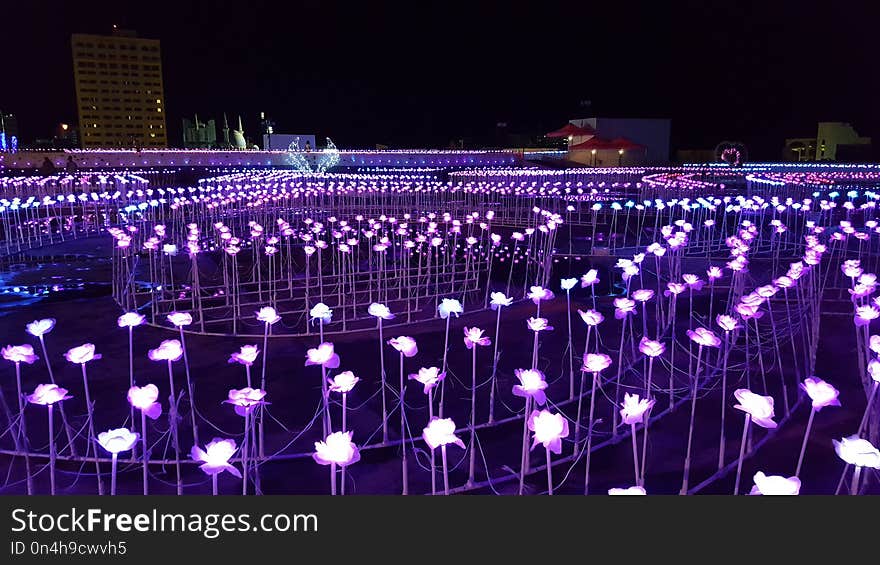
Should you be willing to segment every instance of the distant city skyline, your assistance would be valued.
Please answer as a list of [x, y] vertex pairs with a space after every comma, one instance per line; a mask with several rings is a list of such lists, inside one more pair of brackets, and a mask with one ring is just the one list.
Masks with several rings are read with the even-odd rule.
[[241, 114], [246, 131], [259, 134], [259, 111], [273, 117], [278, 132], [310, 132], [333, 138], [340, 147], [442, 147], [462, 138], [474, 144], [491, 144], [502, 122], [510, 132], [535, 134], [556, 129], [571, 119], [597, 116], [671, 118], [673, 149], [708, 149], [724, 139], [746, 142], [753, 158], [778, 158], [785, 139], [812, 134], [818, 121], [847, 121], [864, 136], [880, 138], [880, 118], [875, 111], [878, 82], [872, 54], [862, 46], [878, 9], [825, 10], [805, 3], [793, 10], [758, 2], [702, 2], [617, 8], [607, 5], [523, 11], [514, 7], [431, 8], [432, 18], [361, 4], [334, 10], [311, 3], [282, 10], [257, 3], [210, 6], [159, 3], [154, 6], [91, 3], [54, 5], [51, 18], [30, 3], [10, 5], [5, 43], [13, 46], [5, 75], [12, 78], [0, 92], [0, 109], [17, 116], [21, 140], [48, 136], [60, 122], [77, 122], [70, 45], [73, 33], [109, 33], [114, 23], [161, 42], [169, 144], [181, 145], [183, 118], [197, 113], [206, 120]]

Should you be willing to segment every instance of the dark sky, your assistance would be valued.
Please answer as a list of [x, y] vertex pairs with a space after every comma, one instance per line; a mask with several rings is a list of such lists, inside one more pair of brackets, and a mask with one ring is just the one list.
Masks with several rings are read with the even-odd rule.
[[[784, 137], [814, 134], [817, 120], [849, 121], [863, 134], [880, 138], [877, 8], [867, 8], [872, 2], [697, 1], [685, 2], [584, 1], [571, 5], [553, 3], [416, 2], [378, 7], [366, 2], [348, 5], [321, 1], [264, 3], [252, 0], [199, 2], [120, 1], [109, 3], [80, 1], [48, 2], [4, 0], [1, 8], [4, 54], [0, 73], [0, 110], [17, 114], [23, 141], [48, 135], [55, 123], [76, 120], [69, 35], [75, 32], [106, 33], [115, 24], [161, 40], [170, 142], [179, 145], [181, 118], [197, 112], [202, 119], [243, 115], [247, 134], [256, 134], [258, 113], [265, 110], [275, 121], [278, 132], [311, 133], [331, 137], [339, 147], [370, 147], [379, 142], [393, 147], [444, 146], [454, 137], [490, 141], [497, 122], [506, 121], [513, 131], [550, 131], [571, 118], [595, 114], [614, 117], [667, 117], [673, 120], [673, 148], [713, 147], [720, 140], [743, 140], [755, 158], [778, 158]], [[579, 108], [580, 100], [591, 100], [592, 109]]]

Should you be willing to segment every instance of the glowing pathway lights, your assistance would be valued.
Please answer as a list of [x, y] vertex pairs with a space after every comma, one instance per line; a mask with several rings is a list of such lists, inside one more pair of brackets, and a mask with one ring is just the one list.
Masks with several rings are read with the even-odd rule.
[[493, 364], [492, 374], [490, 378], [489, 412], [488, 421], [490, 424], [494, 423], [495, 398], [496, 388], [496, 378], [499, 355], [498, 351], [501, 315], [502, 309], [511, 305], [514, 299], [501, 292], [492, 292], [491, 297], [490, 308], [496, 311], [496, 327], [494, 343]]
[[[588, 418], [587, 439], [585, 450], [585, 470], [584, 493], [586, 496], [589, 491], [590, 468], [592, 447], [596, 398], [596, 391], [599, 379], [599, 374], [613, 363], [608, 355], [596, 353], [586, 353], [583, 358], [583, 363], [582, 371], [592, 373], [592, 379], [589, 414]], [[577, 420], [576, 425], [575, 446], [579, 445], [580, 434], [581, 410], [581, 399], [579, 399]]]
[[368, 309], [368, 313], [377, 319], [377, 325], [379, 336], [380, 370], [380, 380], [382, 411], [383, 444], [388, 442], [388, 418], [386, 398], [386, 388], [387, 390], [384, 356], [384, 343], [382, 321], [394, 319], [395, 315], [391, 313], [387, 306], [377, 303], [371, 303]]
[[[23, 394], [20, 363], [32, 364], [39, 358], [34, 353], [32, 346], [26, 345], [10, 345], [3, 348], [0, 352], [5, 360], [13, 362], [15, 366], [18, 410], [18, 425], [15, 432], [16, 444], [16, 451], [24, 457], [27, 476], [27, 490], [29, 495], [33, 493], [33, 478], [31, 474], [30, 459], [26, 425], [24, 416], [25, 398]], [[11, 423], [12, 418], [8, 418]]]
[[807, 422], [795, 472], [795, 476], [799, 476], [802, 466], [809, 436], [815, 414], [823, 408], [829, 406], [841, 406], [838, 397], [840, 392], [824, 380], [813, 377], [807, 377], [800, 386], [806, 393], [811, 401], [811, 408], [810, 415]]
[[860, 478], [862, 466], [875, 469], [880, 469], [880, 451], [867, 440], [858, 437], [858, 435], [840, 439], [840, 441], [832, 440], [835, 451], [840, 458], [849, 465], [853, 465], [855, 469], [851, 482], [850, 495], [857, 495], [860, 487]]
[[561, 454], [562, 445], [561, 440], [569, 435], [569, 428], [567, 419], [561, 414], [551, 412], [545, 409], [540, 411], [532, 411], [528, 419], [528, 429], [533, 432], [532, 450], [540, 443], [545, 447], [548, 490], [549, 495], [553, 495], [553, 487], [551, 453]]
[[212, 495], [218, 495], [218, 475], [224, 471], [227, 471], [237, 478], [241, 478], [241, 473], [229, 461], [232, 457], [237, 449], [236, 442], [232, 439], [219, 439], [215, 438], [202, 449], [198, 446], [192, 446], [190, 457], [194, 460], [202, 463], [199, 468], [212, 478]]
[[33, 393], [27, 396], [26, 401], [32, 404], [46, 406], [48, 410], [49, 466], [50, 486], [50, 494], [55, 496], [56, 490], [55, 469], [56, 455], [53, 410], [55, 404], [61, 401], [71, 398], [68, 394], [68, 390], [60, 387], [54, 384], [42, 384], [38, 385]]
[[697, 395], [699, 380], [699, 374], [701, 366], [702, 351], [704, 347], [718, 348], [721, 342], [719, 338], [710, 330], [700, 327], [695, 330], [687, 330], [687, 334], [691, 341], [697, 343], [698, 349], [696, 368], [695, 372], [690, 376], [691, 384], [691, 401], [690, 420], [682, 486], [681, 489], [681, 494], [687, 494], [691, 459], [691, 453], [695, 416]]
[[132, 450], [138, 441], [139, 435], [126, 428], [119, 428], [103, 432], [99, 434], [97, 440], [100, 446], [112, 455], [111, 472], [111, 487], [110, 492], [111, 496], [116, 496], [116, 484], [117, 464], [118, 454], [121, 452]]
[[183, 349], [179, 340], [163, 340], [157, 349], [149, 350], [148, 356], [151, 361], [165, 362], [167, 366], [170, 393], [169, 398], [169, 412], [168, 417], [172, 435], [172, 442], [175, 453], [175, 462], [177, 477], [177, 494], [181, 495], [183, 491], [179, 454], [178, 413], [178, 396], [175, 389], [172, 363], [179, 360], [183, 357]]
[[470, 348], [472, 355], [472, 361], [471, 406], [471, 410], [469, 431], [470, 435], [469, 448], [470, 455], [469, 466], [469, 477], [467, 483], [468, 488], [474, 484], [476, 455], [475, 448], [476, 422], [476, 391], [477, 387], [476, 368], [477, 346], [486, 346], [491, 345], [491, 339], [483, 335], [483, 329], [472, 327], [473, 328], [464, 327], [464, 343], [469, 350]]
[[[88, 423], [89, 443], [86, 452], [87, 457], [92, 445], [97, 439], [94, 429], [94, 407], [91, 398], [86, 367], [86, 364], [91, 361], [101, 359], [101, 354], [95, 353], [95, 344], [87, 343], [80, 346], [72, 348], [65, 353], [65, 357], [69, 362], [80, 365], [83, 382], [85, 399], [88, 413]], [[98, 495], [104, 495], [104, 488], [100, 468], [100, 464], [95, 453], [95, 465], [98, 488]]]
[[760, 470], [753, 476], [754, 485], [749, 494], [752, 495], [769, 495], [773, 496], [798, 495], [800, 491], [801, 485], [800, 479], [796, 476], [786, 478], [786, 477], [775, 475], [768, 476]]
[[329, 465], [331, 474], [331, 495], [336, 495], [336, 467], [339, 466], [343, 468], [360, 460], [359, 448], [351, 441], [353, 432], [347, 432], [334, 432], [327, 436], [324, 441], [315, 442], [315, 452], [312, 457], [316, 462], [322, 465]]
[[774, 420], [774, 401], [772, 397], [758, 395], [747, 389], [738, 389], [733, 393], [739, 404], [734, 405], [735, 408], [744, 412], [745, 417], [739, 456], [737, 462], [737, 470], [733, 494], [737, 495], [739, 491], [740, 479], [746, 444], [749, 433], [749, 424], [752, 422], [764, 428], [774, 428], [778, 426]]
[[444, 494], [449, 495], [448, 465], [446, 447], [451, 444], [456, 445], [464, 449], [465, 445], [455, 434], [456, 426], [452, 419], [448, 418], [440, 418], [432, 417], [423, 431], [422, 437], [433, 453], [437, 447], [441, 447], [441, 460], [444, 485]]
[[154, 384], [149, 384], [143, 387], [134, 386], [130, 388], [127, 394], [128, 401], [132, 407], [141, 411], [141, 430], [142, 452], [143, 494], [148, 495], [148, 469], [149, 455], [147, 439], [147, 432], [146, 421], [147, 417], [154, 420], [160, 416], [162, 411], [161, 405], [158, 401], [159, 390]]
[[398, 336], [389, 340], [388, 344], [398, 351], [399, 355], [399, 390], [398, 397], [399, 401], [400, 421], [401, 452], [402, 456], [402, 495], [408, 495], [408, 478], [406, 444], [407, 442], [405, 404], [404, 400], [405, 394], [405, 384], [404, 357], [414, 357], [418, 352], [416, 341], [412, 337], [406, 336]]

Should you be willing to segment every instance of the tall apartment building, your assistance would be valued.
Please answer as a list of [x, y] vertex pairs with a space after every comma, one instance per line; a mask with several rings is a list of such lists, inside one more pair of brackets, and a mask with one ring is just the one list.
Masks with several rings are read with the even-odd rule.
[[139, 38], [131, 31], [114, 29], [111, 36], [83, 34], [73, 34], [72, 49], [81, 147], [86, 148], [138, 147], [149, 148], [167, 147], [167, 139], [160, 45], [158, 40]]

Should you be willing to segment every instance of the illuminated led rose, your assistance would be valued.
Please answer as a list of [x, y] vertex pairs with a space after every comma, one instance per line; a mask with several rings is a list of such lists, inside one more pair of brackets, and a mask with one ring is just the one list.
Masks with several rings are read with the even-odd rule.
[[563, 290], [568, 291], [572, 289], [578, 282], [576, 278], [568, 278], [560, 280], [560, 285]]
[[625, 319], [627, 315], [635, 314], [636, 306], [634, 301], [624, 297], [614, 299], [615, 313], [615, 318], [619, 320]]
[[638, 423], [642, 423], [644, 418], [645, 413], [653, 407], [655, 403], [654, 399], [649, 400], [644, 398], [640, 399], [639, 394], [633, 394], [625, 393], [624, 401], [621, 404], [620, 414], [622, 418], [622, 423], [628, 425]]
[[325, 465], [335, 464], [342, 467], [355, 463], [360, 460], [359, 451], [357, 447], [351, 440], [353, 432], [350, 431], [346, 432], [335, 432], [327, 436], [324, 441], [315, 442], [315, 453], [313, 453], [313, 458], [318, 464]]
[[652, 299], [654, 295], [654, 291], [649, 289], [639, 289], [634, 291], [632, 295], [633, 299], [638, 302], [646, 302], [651, 299]]
[[667, 290], [663, 292], [665, 296], [673, 296], [678, 295], [682, 293], [686, 290], [686, 286], [682, 283], [670, 282], [667, 285]]
[[663, 354], [666, 349], [665, 344], [659, 341], [655, 341], [642, 337], [639, 343], [639, 350], [648, 357], [657, 357]]
[[867, 467], [876, 469], [880, 469], [880, 451], [871, 444], [868, 440], [860, 438], [855, 435], [845, 438], [843, 438], [839, 441], [833, 440], [834, 449], [838, 456], [844, 461], [849, 464], [861, 467]]
[[465, 449], [465, 446], [461, 439], [455, 435], [456, 426], [452, 419], [448, 418], [440, 418], [434, 417], [423, 430], [422, 436], [427, 445], [433, 450], [438, 447], [453, 444]]
[[98, 434], [97, 442], [108, 452], [115, 455], [121, 452], [130, 451], [139, 439], [139, 434], [131, 431], [125, 428], [118, 428], [103, 432]]
[[155, 361], [177, 361], [183, 357], [183, 349], [179, 340], [165, 340], [160, 343], [158, 348], [149, 350], [148, 355], [149, 359]]
[[712, 331], [701, 327], [699, 327], [695, 330], [687, 330], [686, 333], [690, 339], [699, 345], [707, 347], [719, 347], [721, 341]]
[[716, 315], [716, 321], [717, 325], [727, 332], [735, 330], [739, 327], [737, 320], [731, 316], [722, 314]]
[[131, 328], [141, 325], [145, 322], [145, 316], [134, 312], [127, 312], [118, 317], [117, 322], [118, 327], [122, 328], [126, 327]]
[[143, 387], [134, 386], [129, 389], [127, 396], [129, 403], [134, 407], [142, 411], [148, 417], [154, 420], [158, 418], [162, 412], [161, 404], [157, 401], [159, 392], [157, 387], [151, 383]]
[[52, 331], [56, 323], [56, 319], [48, 318], [33, 321], [26, 326], [26, 332], [35, 337], [40, 337]]
[[544, 318], [538, 318], [530, 317], [527, 321], [527, 325], [529, 329], [535, 332], [543, 331], [547, 331], [554, 330], [552, 326], [548, 325], [548, 320]]
[[32, 394], [28, 395], [26, 398], [29, 403], [39, 405], [51, 405], [57, 402], [71, 398], [68, 394], [68, 390], [60, 387], [54, 384], [39, 384]]
[[208, 475], [216, 475], [224, 471], [227, 471], [237, 478], [241, 478], [241, 474], [229, 461], [235, 453], [237, 449], [236, 442], [232, 439], [219, 439], [215, 438], [205, 446], [205, 451], [197, 446], [193, 446], [191, 450], [191, 458], [196, 461], [202, 462], [200, 469]]
[[589, 326], [596, 326], [604, 320], [604, 316], [599, 312], [595, 310], [590, 310], [584, 311], [578, 310], [579, 315], [585, 324]]
[[542, 301], [552, 300], [555, 296], [553, 292], [540, 286], [531, 286], [528, 294], [528, 298], [533, 301], [533, 303], [537, 304]]
[[5, 360], [17, 363], [33, 364], [33, 363], [40, 358], [35, 354], [32, 346], [27, 344], [22, 345], [9, 345], [3, 348], [0, 352]]
[[483, 335], [484, 330], [474, 327], [470, 328], [466, 327], [464, 329], [464, 342], [467, 348], [470, 349], [477, 345], [482, 346], [487, 346], [491, 344], [491, 341], [489, 337]]
[[173, 312], [167, 315], [167, 320], [174, 326], [179, 328], [184, 326], [191, 325], [193, 320], [192, 315], [188, 313], [178, 312]]
[[812, 401], [812, 407], [818, 411], [827, 406], [841, 406], [838, 397], [840, 392], [824, 380], [813, 377], [808, 377], [800, 385]]
[[266, 404], [265, 400], [266, 391], [261, 389], [254, 389], [250, 387], [246, 387], [241, 389], [233, 389], [229, 390], [227, 399], [222, 402], [234, 405], [234, 411], [240, 416], [244, 416], [252, 413], [255, 408], [262, 404]]
[[768, 476], [759, 470], [754, 476], [754, 485], [750, 493], [752, 495], [798, 495], [801, 487], [801, 482], [799, 478], [795, 476], [786, 478], [782, 476]]
[[682, 278], [686, 286], [691, 289], [698, 291], [703, 287], [704, 283], [697, 275], [693, 274], [683, 274]]
[[598, 373], [609, 367], [612, 362], [611, 358], [605, 354], [600, 354], [588, 353], [583, 356], [583, 371], [594, 373]]
[[870, 322], [880, 317], [880, 309], [872, 305], [857, 306], [854, 319], [855, 325], [861, 327], [870, 324]]
[[417, 343], [412, 337], [406, 336], [399, 336], [388, 340], [388, 344], [392, 346], [394, 349], [408, 358], [415, 356], [418, 352]]
[[521, 383], [514, 385], [512, 391], [514, 395], [525, 398], [530, 397], [539, 405], [546, 404], [546, 395], [544, 391], [548, 386], [543, 373], [536, 369], [515, 369], [515, 375]]
[[707, 270], [707, 276], [711, 282], [719, 278], [723, 277], [723, 272], [721, 268], [717, 266], [710, 266]]
[[774, 399], [770, 396], [762, 396], [754, 393], [747, 389], [738, 389], [733, 393], [739, 404], [734, 405], [735, 408], [744, 412], [750, 415], [753, 422], [762, 427], [767, 428], [776, 428], [778, 424], [771, 419], [774, 417]]
[[500, 307], [506, 307], [511, 305], [513, 301], [513, 298], [507, 297], [504, 293], [500, 292], [493, 292], [490, 296], [490, 306], [493, 310], [497, 310]]
[[581, 277], [580, 281], [582, 287], [592, 286], [599, 282], [598, 272], [597, 269], [590, 269]]
[[332, 310], [325, 303], [317, 303], [310, 311], [310, 318], [313, 323], [318, 322], [322, 324], [328, 324], [332, 319]]
[[608, 495], [617, 496], [632, 496], [634, 495], [639, 496], [647, 494], [644, 488], [639, 486], [632, 486], [627, 488], [612, 488], [608, 490]]
[[238, 363], [247, 366], [252, 366], [256, 360], [260, 351], [256, 345], [245, 345], [240, 347], [240, 351], [232, 354], [227, 362], [231, 363]]
[[533, 432], [533, 439], [532, 450], [540, 443], [547, 449], [553, 453], [560, 454], [562, 446], [561, 440], [569, 435], [568, 421], [559, 413], [552, 413], [547, 410], [543, 410], [539, 411], [535, 410], [531, 414], [528, 421], [528, 429]]
[[385, 320], [390, 320], [395, 318], [395, 315], [391, 313], [390, 309], [386, 306], [382, 304], [376, 303], [371, 303], [368, 308], [368, 314], [377, 318]]
[[335, 368], [339, 367], [340, 361], [339, 356], [335, 353], [333, 344], [329, 342], [325, 342], [320, 344], [317, 348], [307, 349], [305, 366], [318, 365], [328, 368]]
[[880, 362], [876, 359], [872, 359], [868, 364], [867, 371], [872, 380], [880, 384]]
[[342, 393], [349, 393], [360, 380], [359, 378], [354, 375], [352, 371], [343, 371], [334, 376], [332, 379], [328, 379], [329, 390], [333, 392]]
[[273, 325], [282, 319], [277, 313], [274, 307], [269, 306], [260, 308], [256, 313], [257, 320], [266, 324]]
[[101, 355], [95, 353], [95, 344], [87, 343], [80, 346], [72, 348], [65, 353], [65, 357], [69, 362], [81, 364], [100, 359]]
[[438, 384], [445, 377], [445, 373], [441, 372], [439, 368], [434, 366], [426, 368], [424, 367], [420, 368], [417, 374], [410, 374], [408, 378], [411, 380], [415, 380], [423, 385], [423, 392], [426, 394]]
[[463, 305], [456, 299], [443, 298], [438, 306], [438, 313], [442, 319], [447, 319], [453, 313], [457, 318], [463, 311]]

